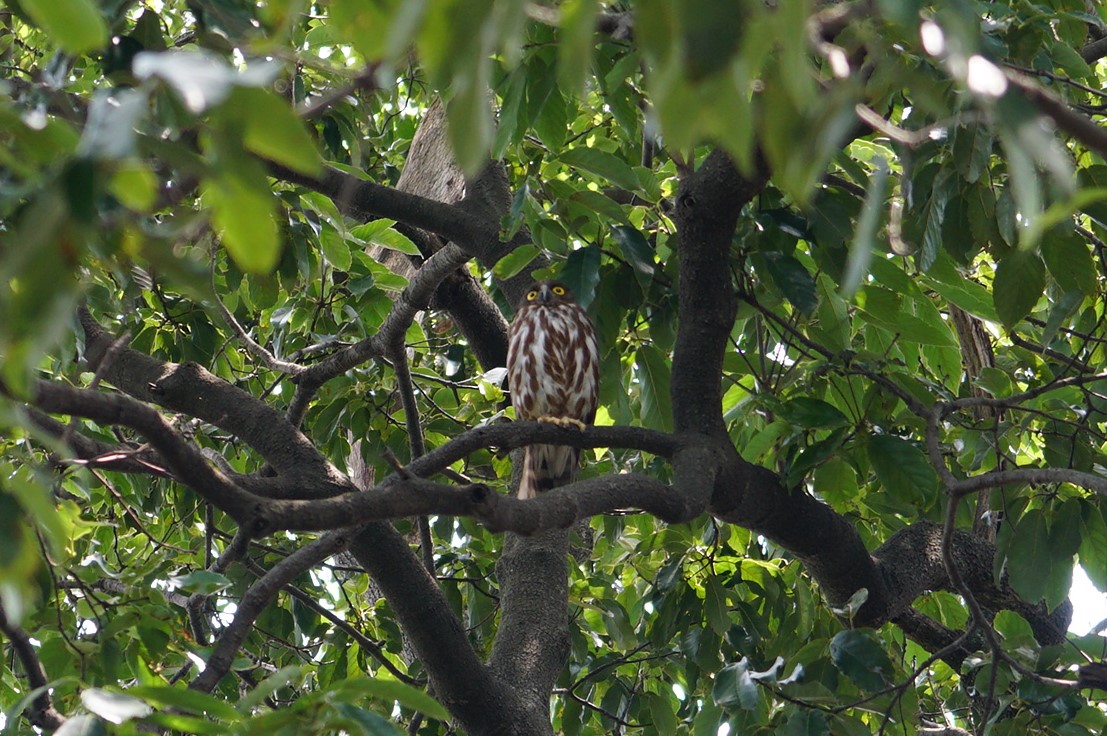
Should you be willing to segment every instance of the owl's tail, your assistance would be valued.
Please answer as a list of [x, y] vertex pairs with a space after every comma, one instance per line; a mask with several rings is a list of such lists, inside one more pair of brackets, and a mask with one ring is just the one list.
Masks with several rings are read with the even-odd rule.
[[570, 447], [555, 445], [531, 445], [526, 448], [522, 475], [519, 486], [518, 498], [523, 499], [534, 498], [538, 493], [571, 483], [575, 480], [579, 466], [579, 449]]

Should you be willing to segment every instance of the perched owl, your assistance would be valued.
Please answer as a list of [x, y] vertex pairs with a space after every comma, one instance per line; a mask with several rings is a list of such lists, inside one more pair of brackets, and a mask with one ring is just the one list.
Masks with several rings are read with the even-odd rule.
[[[544, 421], [582, 429], [594, 421], [598, 400], [599, 374], [599, 356], [593, 324], [585, 310], [576, 304], [566, 286], [556, 281], [539, 281], [528, 290], [510, 327], [507, 364], [509, 388], [517, 419]], [[538, 492], [570, 483], [575, 479], [579, 464], [579, 449], [555, 445], [531, 445], [526, 448], [523, 471], [518, 493], [520, 499], [534, 498]]]

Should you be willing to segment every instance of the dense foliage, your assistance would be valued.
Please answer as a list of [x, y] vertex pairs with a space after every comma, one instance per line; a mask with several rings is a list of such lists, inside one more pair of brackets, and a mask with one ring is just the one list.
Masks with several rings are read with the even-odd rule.
[[[7, 733], [136, 733], [152, 727], [188, 733], [276, 733], [1097, 734], [1107, 729], [1103, 636], [1067, 634], [1074, 566], [1107, 591], [1106, 133], [1099, 123], [1107, 75], [1107, 11], [1081, 0], [779, 2], [703, 0], [568, 1], [544, 7], [515, 0], [263, 0], [20, 0], [0, 10], [0, 625], [0, 697]], [[564, 280], [595, 319], [603, 360], [598, 426], [583, 432], [511, 419], [503, 378], [506, 320], [530, 279], [552, 275]], [[526, 503], [511, 499], [512, 450], [541, 438], [586, 447], [582, 481]]]

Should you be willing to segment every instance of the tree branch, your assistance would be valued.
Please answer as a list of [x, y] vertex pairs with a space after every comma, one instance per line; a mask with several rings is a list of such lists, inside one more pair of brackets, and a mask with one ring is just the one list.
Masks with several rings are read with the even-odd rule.
[[14, 653], [22, 665], [30, 690], [41, 691], [32, 701], [27, 717], [32, 726], [53, 732], [68, 720], [55, 709], [48, 689], [49, 681], [31, 639], [22, 628], [8, 619], [4, 610], [0, 606], [0, 631], [10, 642]]
[[344, 550], [350, 543], [351, 532], [347, 531], [329, 533], [298, 550], [279, 562], [249, 589], [240, 601], [233, 621], [224, 631], [214, 646], [204, 671], [191, 682], [189, 688], [209, 693], [230, 670], [239, 649], [252, 628], [257, 618], [283, 587], [289, 584], [299, 575], [327, 558]]

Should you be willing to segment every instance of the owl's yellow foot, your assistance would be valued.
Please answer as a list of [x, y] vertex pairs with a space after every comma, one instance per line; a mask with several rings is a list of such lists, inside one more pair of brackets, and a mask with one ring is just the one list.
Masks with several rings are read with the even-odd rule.
[[574, 428], [580, 431], [586, 430], [586, 425], [579, 420], [569, 417], [543, 416], [537, 417], [536, 421], [545, 423], [549, 423], [564, 428]]

